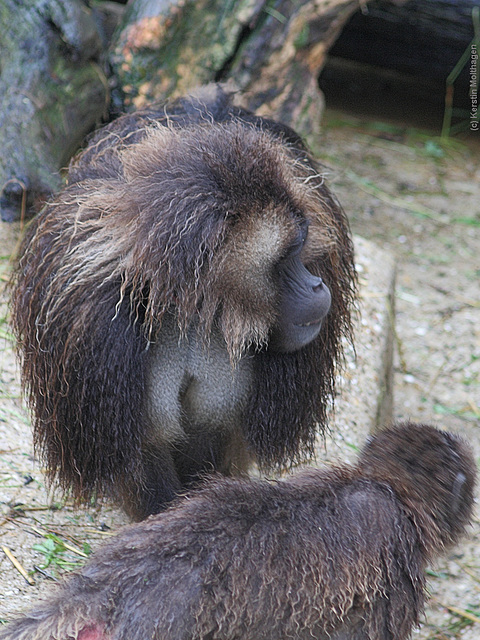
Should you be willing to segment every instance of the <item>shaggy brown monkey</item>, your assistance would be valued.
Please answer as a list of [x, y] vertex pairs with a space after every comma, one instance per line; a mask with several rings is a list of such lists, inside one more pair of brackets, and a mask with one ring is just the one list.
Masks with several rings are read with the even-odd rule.
[[23, 243], [13, 296], [13, 318], [23, 360], [23, 378], [34, 414], [36, 447], [44, 454], [49, 475], [80, 500], [106, 495], [120, 502], [135, 519], [157, 512], [207, 470], [229, 475], [246, 469], [253, 457], [263, 466], [284, 465], [309, 456], [317, 430], [326, 424], [326, 405], [333, 396], [335, 365], [341, 355], [341, 339], [350, 334], [350, 310], [355, 290], [353, 251], [346, 217], [329, 192], [318, 168], [293, 130], [233, 106], [229, 95], [212, 85], [167, 107], [157, 106], [120, 118], [96, 134], [70, 168], [67, 187], [36, 217]]
[[306, 471], [283, 482], [226, 478], [208, 481], [207, 486], [163, 513], [126, 528], [99, 551], [76, 576], [69, 578], [56, 594], [0, 632], [0, 640], [144, 640], [148, 638], [178, 640], [292, 639], [343, 640], [407, 640], [423, 611], [425, 566], [433, 557], [458, 540], [469, 521], [472, 512], [475, 466], [472, 454], [460, 439], [430, 426], [406, 423], [377, 434], [365, 447], [356, 466]]

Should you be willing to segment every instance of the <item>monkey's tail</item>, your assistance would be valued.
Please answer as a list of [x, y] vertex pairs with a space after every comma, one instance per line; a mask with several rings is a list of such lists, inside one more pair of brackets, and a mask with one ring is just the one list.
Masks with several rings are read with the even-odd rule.
[[83, 603], [68, 601], [64, 598], [56, 598], [51, 602], [40, 604], [33, 609], [17, 618], [0, 629], [0, 640], [107, 640], [102, 624], [95, 621], [94, 616], [89, 613], [87, 606]]

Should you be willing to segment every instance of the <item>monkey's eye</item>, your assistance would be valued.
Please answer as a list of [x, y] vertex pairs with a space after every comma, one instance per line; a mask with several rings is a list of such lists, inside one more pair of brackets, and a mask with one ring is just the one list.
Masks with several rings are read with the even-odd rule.
[[285, 258], [290, 258], [295, 256], [299, 254], [303, 248], [308, 234], [308, 222], [305, 220], [301, 220], [297, 235], [295, 239], [288, 249], [286, 253]]

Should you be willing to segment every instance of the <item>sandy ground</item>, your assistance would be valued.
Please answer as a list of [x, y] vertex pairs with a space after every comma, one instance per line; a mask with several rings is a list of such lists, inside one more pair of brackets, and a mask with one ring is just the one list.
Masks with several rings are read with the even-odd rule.
[[[480, 136], [466, 144], [441, 144], [438, 139], [366, 122], [330, 112], [325, 120], [325, 131], [319, 143], [320, 153], [330, 169], [330, 180], [338, 197], [349, 214], [354, 232], [372, 240], [397, 258], [396, 316], [397, 347], [395, 357], [394, 394], [394, 414], [396, 418], [427, 422], [461, 433], [472, 445], [476, 458], [480, 459]], [[429, 572], [431, 597], [427, 612], [427, 621], [414, 637], [432, 640], [458, 638], [477, 640], [480, 636], [480, 522], [477, 516], [466, 540]]]
[[[354, 232], [372, 240], [397, 259], [395, 386], [395, 417], [433, 423], [463, 434], [471, 443], [480, 461], [480, 305], [479, 300], [480, 246], [480, 142], [467, 145], [442, 145], [435, 139], [356, 121], [330, 113], [318, 146], [323, 161], [329, 167], [328, 178], [350, 217]], [[39, 567], [32, 577], [36, 587], [30, 586], [0, 549], [0, 620], [25, 607], [59, 573], [84, 560], [84, 553], [94, 549], [126, 519], [114, 509], [74, 511], [67, 503], [59, 504], [60, 510], [48, 509], [41, 468], [32, 459], [28, 416], [23, 406], [12, 349], [13, 342], [4, 318], [5, 305], [0, 314], [0, 546], [7, 547], [28, 570]], [[444, 640], [454, 638], [477, 640], [480, 635], [480, 521], [477, 516], [465, 542], [429, 571], [430, 600], [425, 624], [414, 636], [423, 640]], [[17, 234], [16, 226], [0, 224], [0, 288], [10, 272], [8, 258], [15, 246]]]

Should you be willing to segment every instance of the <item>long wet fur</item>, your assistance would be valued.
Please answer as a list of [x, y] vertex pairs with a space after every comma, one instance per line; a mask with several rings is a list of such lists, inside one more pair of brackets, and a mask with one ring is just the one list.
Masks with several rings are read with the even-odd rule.
[[[335, 368], [342, 356], [342, 339], [351, 337], [351, 310], [356, 288], [352, 245], [346, 217], [324, 183], [321, 171], [292, 129], [232, 106], [230, 97], [217, 87], [210, 87], [193, 97], [181, 99], [169, 106], [155, 106], [120, 118], [97, 133], [69, 169], [68, 185], [33, 221], [22, 244], [13, 293], [13, 320], [21, 354], [23, 382], [33, 411], [35, 448], [43, 455], [49, 478], [81, 500], [122, 495], [125, 477], [142, 487], [141, 447], [144, 440], [144, 388], [149, 344], [158, 337], [165, 313], [174, 313], [182, 331], [197, 322], [206, 344], [214, 322], [221, 328], [233, 366], [245, 355], [253, 357], [255, 381], [244, 419], [244, 436], [261, 467], [283, 466], [309, 457], [317, 431], [327, 425], [327, 406], [334, 398]], [[307, 218], [310, 225], [305, 255], [307, 269], [323, 278], [332, 293], [332, 306], [318, 339], [294, 354], [277, 354], [265, 348], [276, 315], [271, 292], [251, 290], [251, 282], [241, 282], [242, 242], [248, 247], [251, 210], [269, 212], [276, 206], [288, 208], [298, 207], [291, 215]]]
[[475, 465], [471, 451], [459, 438], [426, 425], [404, 423], [378, 434], [365, 446], [355, 466], [305, 471], [283, 482], [269, 483], [263, 480], [227, 479], [210, 480], [203, 488], [174, 507], [137, 525], [128, 526], [88, 561], [85, 567], [42, 604], [0, 631], [0, 640], [143, 640], [150, 638], [177, 640], [291, 639], [344, 640], [406, 640], [422, 614], [425, 596], [425, 567], [433, 558], [459, 540], [471, 518], [474, 497]]

